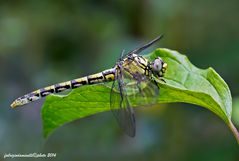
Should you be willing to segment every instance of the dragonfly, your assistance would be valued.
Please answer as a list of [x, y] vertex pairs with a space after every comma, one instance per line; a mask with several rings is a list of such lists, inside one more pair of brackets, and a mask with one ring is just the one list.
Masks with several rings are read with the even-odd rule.
[[133, 109], [134, 106], [144, 106], [153, 104], [157, 101], [159, 94], [160, 88], [156, 80], [157, 79], [162, 81], [166, 83], [163, 78], [168, 65], [160, 57], [156, 57], [153, 61], [150, 61], [141, 55], [140, 54], [141, 52], [149, 47], [154, 44], [162, 38], [162, 34], [146, 44], [131, 51], [124, 55], [124, 49], [121, 53], [121, 56], [112, 68], [105, 70], [101, 72], [83, 77], [60, 83], [39, 89], [32, 92], [24, 95], [14, 100], [10, 107], [15, 108], [32, 102], [38, 100], [51, 94], [56, 94], [62, 92], [66, 90], [73, 89], [86, 85], [90, 85], [109, 82], [112, 82], [112, 85], [110, 95], [110, 108], [118, 123], [118, 124], [128, 136], [134, 137], [136, 133], [136, 128], [135, 113]]

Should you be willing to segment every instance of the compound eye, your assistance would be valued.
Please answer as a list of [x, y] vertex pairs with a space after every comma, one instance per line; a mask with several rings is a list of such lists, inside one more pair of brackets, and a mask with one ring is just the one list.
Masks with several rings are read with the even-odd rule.
[[153, 64], [153, 68], [155, 71], [159, 71], [158, 72], [162, 70], [162, 60], [158, 58], [156, 59], [155, 60]]

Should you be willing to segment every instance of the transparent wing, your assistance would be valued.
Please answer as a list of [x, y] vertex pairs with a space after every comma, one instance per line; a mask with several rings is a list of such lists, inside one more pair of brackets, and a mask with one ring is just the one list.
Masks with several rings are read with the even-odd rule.
[[122, 79], [121, 71], [117, 71], [116, 73], [115, 80], [113, 83], [111, 90], [110, 105], [112, 111], [118, 122], [119, 126], [123, 129], [126, 134], [132, 137], [136, 136], [135, 135], [135, 131], [136, 127], [135, 122], [135, 117], [134, 112], [132, 108], [128, 99], [123, 80]]
[[127, 55], [134, 53], [134, 54], [138, 54], [149, 47], [154, 44], [162, 38], [163, 38], [163, 35], [160, 35], [154, 39], [146, 44], [129, 52], [128, 51]]
[[119, 124], [122, 129], [130, 136], [135, 136], [135, 131], [136, 127], [134, 110], [131, 108], [134, 106], [142, 106], [156, 103], [159, 93], [159, 89], [158, 86], [143, 73], [140, 73], [138, 70], [139, 66], [132, 60], [128, 60], [127, 65], [119, 66], [115, 76], [115, 80], [112, 86], [110, 103], [111, 109]]

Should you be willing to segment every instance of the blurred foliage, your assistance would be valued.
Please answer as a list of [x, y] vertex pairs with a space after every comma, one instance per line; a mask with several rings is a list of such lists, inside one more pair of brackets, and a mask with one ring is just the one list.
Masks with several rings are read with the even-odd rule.
[[200, 108], [188, 108], [190, 105], [180, 104], [172, 104], [162, 105], [162, 108], [145, 108], [137, 110], [137, 125], [138, 129], [136, 138], [132, 139], [127, 137], [120, 133], [111, 113], [104, 113], [76, 121], [61, 128], [45, 142], [42, 138], [41, 132], [40, 107], [43, 101], [36, 102], [14, 111], [10, 109], [9, 104], [13, 99], [37, 88], [97, 72], [112, 66], [119, 56], [122, 49], [130, 50], [164, 32], [165, 37], [158, 46], [174, 49], [186, 54], [195, 65], [202, 68], [213, 67], [225, 80], [229, 85], [233, 96], [239, 96], [238, 86], [239, 78], [238, 70], [239, 34], [239, 0], [203, 0], [199, 1], [187, 0], [178, 1], [174, 0], [163, 1], [153, 0], [134, 0], [130, 1], [120, 0], [111, 1], [107, 0], [84, 0], [80, 1], [72, 0], [66, 1], [62, 0], [57, 2], [44, 0], [38, 1], [31, 0], [21, 1], [0, 1], [0, 85], [1, 89], [0, 98], [1, 102], [0, 125], [0, 153], [2, 158], [4, 153], [57, 152], [57, 160], [93, 160], [97, 159], [106, 160], [173, 160], [236, 161], [239, 157], [238, 148], [232, 135], [224, 123], [208, 111]]

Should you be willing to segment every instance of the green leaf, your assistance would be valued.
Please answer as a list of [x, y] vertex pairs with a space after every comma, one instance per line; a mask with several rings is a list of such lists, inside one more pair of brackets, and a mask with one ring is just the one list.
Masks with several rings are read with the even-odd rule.
[[[153, 52], [145, 56], [147, 59], [152, 60], [159, 56], [169, 65], [165, 75], [166, 84], [159, 80], [157, 81], [160, 87], [160, 94], [157, 103], [183, 102], [198, 105], [206, 108], [213, 112], [223, 120], [231, 129], [238, 140], [239, 141], [238, 133], [231, 121], [232, 109], [232, 100], [230, 91], [227, 85], [221, 77], [211, 68], [203, 70], [196, 67], [192, 64], [190, 62], [186, 56], [182, 55], [175, 51], [167, 49], [158, 49]], [[44, 135], [46, 137], [56, 128], [68, 122], [104, 111], [108, 111], [110, 108], [110, 83], [103, 84], [88, 86], [84, 86], [74, 90], [66, 96], [51, 95], [47, 97], [42, 110], [42, 117], [43, 121]]]

